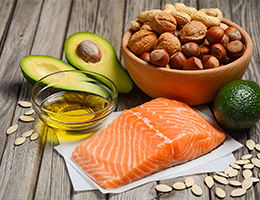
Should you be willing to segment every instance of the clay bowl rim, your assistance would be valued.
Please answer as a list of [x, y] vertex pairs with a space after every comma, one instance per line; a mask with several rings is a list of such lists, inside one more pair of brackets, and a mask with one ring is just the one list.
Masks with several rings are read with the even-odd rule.
[[241, 41], [245, 44], [246, 48], [246, 49], [243, 55], [239, 58], [226, 65], [216, 68], [211, 69], [195, 70], [187, 70], [171, 69], [163, 67], [159, 67], [146, 62], [141, 59], [132, 52], [127, 46], [128, 41], [131, 36], [133, 32], [130, 27], [123, 36], [122, 41], [122, 51], [124, 51], [130, 58], [139, 63], [146, 66], [147, 67], [151, 67], [155, 68], [159, 71], [163, 71], [171, 73], [175, 73], [181, 75], [188, 75], [186, 74], [193, 75], [202, 75], [200, 74], [206, 75], [219, 72], [224, 71], [228, 68], [232, 68], [244, 61], [248, 59], [251, 59], [253, 49], [253, 45], [252, 40], [248, 33], [240, 26], [233, 22], [227, 19], [223, 18], [222, 22], [230, 26], [237, 28], [240, 32], [242, 36], [242, 37]]

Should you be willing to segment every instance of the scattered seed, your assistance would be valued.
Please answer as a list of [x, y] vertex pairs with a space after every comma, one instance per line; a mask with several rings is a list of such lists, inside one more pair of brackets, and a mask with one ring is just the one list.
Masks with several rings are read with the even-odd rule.
[[223, 177], [228, 178], [228, 175], [222, 172], [216, 172], [216, 174]]
[[193, 178], [189, 177], [185, 179], [185, 183], [186, 187], [191, 187], [194, 183], [195, 182]]
[[256, 144], [255, 147], [256, 150], [259, 151], [260, 151], [260, 144]]
[[254, 177], [250, 177], [253, 182], [254, 183], [255, 183], [259, 182], [259, 178]]
[[229, 174], [227, 173], [232, 169], [234, 168], [231, 167], [229, 167], [225, 169], [224, 172], [225, 174]]
[[32, 118], [34, 117], [22, 115], [19, 117], [21, 121], [22, 120], [24, 122], [32, 122], [36, 119]]
[[34, 110], [33, 109], [29, 109], [31, 110], [26, 111], [24, 115], [29, 116], [33, 114], [34, 112]]
[[255, 146], [255, 142], [251, 139], [250, 139], [246, 141], [246, 145], [249, 150], [253, 150]]
[[254, 165], [255, 166], [259, 168], [260, 168], [260, 159], [254, 158], [252, 158], [251, 161]]
[[220, 198], [225, 198], [226, 194], [226, 193], [223, 189], [219, 188], [216, 188], [216, 195]]
[[240, 165], [244, 165], [250, 163], [250, 161], [248, 160], [239, 160], [235, 161], [235, 164]]
[[228, 184], [228, 180], [224, 177], [218, 176], [219, 175], [215, 175], [213, 176], [214, 180], [215, 180], [220, 183], [226, 185]]
[[212, 177], [211, 176], [207, 176], [206, 178], [205, 176], [205, 182], [208, 188], [210, 188], [214, 185], [214, 181]]
[[18, 101], [18, 104], [23, 107], [26, 108], [28, 108], [32, 106], [31, 102], [25, 101]]
[[202, 195], [202, 191], [201, 187], [196, 184], [195, 183], [192, 187], [192, 189], [191, 189], [194, 194], [198, 196]]
[[173, 184], [173, 188], [177, 190], [182, 190], [186, 188], [186, 187], [185, 183], [181, 182], [177, 182]]
[[34, 132], [30, 137], [30, 139], [31, 141], [36, 140], [39, 136], [40, 135], [36, 132]]
[[245, 179], [250, 178], [253, 174], [251, 170], [247, 169], [245, 170], [244, 170], [242, 174], [243, 174], [243, 176]]
[[242, 168], [237, 164], [233, 163], [230, 163], [230, 166], [235, 169], [239, 169], [238, 170]]
[[16, 124], [14, 125], [13, 125], [7, 129], [6, 133], [8, 134], [8, 135], [13, 133], [18, 129], [18, 125]]
[[25, 137], [20, 137], [15, 140], [15, 145], [20, 145], [24, 143], [26, 139]]
[[253, 182], [251, 178], [248, 178], [242, 181], [242, 188], [246, 190], [250, 188], [252, 186]]
[[260, 159], [260, 153], [257, 154], [258, 159]]
[[245, 169], [250, 169], [254, 168], [254, 165], [251, 163], [247, 164], [242, 167]]
[[162, 192], [166, 193], [172, 191], [172, 188], [169, 186], [164, 184], [161, 184], [157, 185], [155, 189], [160, 192]]
[[241, 182], [234, 180], [229, 180], [229, 184], [233, 186], [241, 186], [242, 185]]
[[245, 155], [244, 155], [240, 158], [243, 160], [247, 160], [251, 158], [252, 158], [253, 155], [251, 154], [247, 154]]
[[31, 131], [27, 131], [22, 134], [22, 137], [26, 137], [24, 138], [31, 136], [34, 131], [35, 130], [29, 130]]
[[238, 175], [238, 170], [235, 169], [231, 169], [228, 174], [229, 177], [234, 177]]
[[246, 190], [242, 188], [238, 188], [240, 189], [236, 189], [231, 192], [231, 196], [234, 197], [238, 197], [244, 195], [246, 192]]

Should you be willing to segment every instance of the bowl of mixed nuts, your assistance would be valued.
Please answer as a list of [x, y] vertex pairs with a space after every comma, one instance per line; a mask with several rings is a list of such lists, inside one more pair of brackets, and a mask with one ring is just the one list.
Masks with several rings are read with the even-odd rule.
[[222, 18], [222, 13], [218, 8], [202, 9], [198, 10], [192, 7], [188, 7], [181, 3], [167, 4], [163, 10], [156, 9], [142, 12], [138, 15], [137, 20], [131, 23], [131, 28], [123, 35], [121, 49], [125, 65], [131, 77], [138, 87], [145, 93], [153, 98], [160, 97], [165, 97], [182, 101], [190, 105], [196, 105], [208, 103], [213, 101], [219, 89], [232, 80], [241, 79], [247, 68], [251, 59], [253, 47], [251, 38], [245, 30], [233, 22], [229, 20]]

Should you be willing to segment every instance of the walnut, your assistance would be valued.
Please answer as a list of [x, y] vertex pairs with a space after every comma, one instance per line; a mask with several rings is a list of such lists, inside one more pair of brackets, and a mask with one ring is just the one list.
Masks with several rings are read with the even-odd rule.
[[128, 46], [133, 53], [138, 56], [139, 56], [144, 52], [149, 52], [153, 49], [154, 45], [157, 40], [157, 35], [155, 32], [147, 30], [143, 29], [145, 30], [140, 30], [134, 33], [130, 38], [128, 42]]
[[169, 55], [170, 56], [172, 55], [181, 49], [181, 44], [178, 38], [171, 33], [167, 32], [166, 32], [162, 34], [161, 34], [156, 43], [154, 49], [165, 49]]
[[191, 21], [184, 25], [180, 32], [180, 39], [182, 43], [192, 42], [199, 43], [197, 44], [202, 43], [206, 35], [207, 29], [207, 28], [202, 22], [196, 21]]
[[164, 33], [165, 32], [174, 32], [172, 31], [176, 30], [177, 22], [175, 18], [170, 14], [166, 12], [157, 12], [152, 18], [150, 22], [150, 25], [153, 30], [160, 34]]

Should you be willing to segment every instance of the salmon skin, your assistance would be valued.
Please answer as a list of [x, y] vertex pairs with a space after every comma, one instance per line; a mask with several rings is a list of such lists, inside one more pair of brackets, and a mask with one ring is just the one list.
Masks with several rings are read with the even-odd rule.
[[72, 159], [92, 180], [105, 189], [114, 189], [132, 182], [164, 169], [196, 158], [209, 152], [221, 144], [225, 139], [225, 134], [212, 125], [194, 110], [184, 103], [177, 101], [164, 98], [157, 98], [132, 109], [126, 110], [97, 135], [83, 142], [76, 147], [72, 154]]

